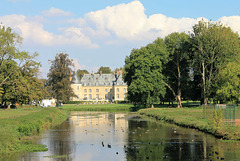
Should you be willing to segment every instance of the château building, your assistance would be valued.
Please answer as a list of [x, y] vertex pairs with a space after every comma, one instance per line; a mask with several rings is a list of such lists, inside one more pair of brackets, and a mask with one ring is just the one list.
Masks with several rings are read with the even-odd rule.
[[113, 100], [117, 101], [121, 101], [125, 100], [127, 92], [127, 87], [126, 83], [124, 83], [122, 76], [122, 72], [120, 71], [116, 73], [118, 74], [102, 74], [100, 71], [100, 74], [84, 74], [80, 81], [79, 77], [75, 73], [73, 81], [71, 85], [71, 86], [73, 90], [77, 97], [72, 98], [72, 101], [113, 101]]

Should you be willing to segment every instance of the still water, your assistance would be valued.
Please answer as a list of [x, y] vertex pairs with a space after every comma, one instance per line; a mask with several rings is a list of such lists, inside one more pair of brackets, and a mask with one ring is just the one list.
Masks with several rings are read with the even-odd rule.
[[46, 152], [40, 152], [26, 153], [17, 160], [20, 161], [123, 161], [164, 160], [176, 161], [180, 160], [185, 161], [206, 161], [215, 160], [240, 161], [240, 147], [238, 147], [237, 143], [229, 143], [223, 142], [210, 135], [192, 129], [179, 127], [174, 125], [150, 120], [134, 114], [120, 113], [85, 112], [72, 112], [71, 117], [59, 126], [45, 132], [42, 137], [38, 142], [47, 146], [49, 150]]

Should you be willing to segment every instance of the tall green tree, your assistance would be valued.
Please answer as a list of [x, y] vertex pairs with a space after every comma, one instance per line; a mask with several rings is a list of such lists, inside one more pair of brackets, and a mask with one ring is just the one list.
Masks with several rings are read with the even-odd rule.
[[190, 63], [189, 59], [190, 59], [188, 50], [189, 48], [189, 35], [188, 35], [184, 33], [179, 33], [175, 32], [165, 37], [165, 43], [169, 52], [169, 59], [168, 57], [169, 62], [164, 66], [164, 74], [166, 78], [166, 82], [165, 80], [166, 85], [172, 93], [175, 98], [177, 102], [177, 106], [178, 108], [182, 108], [181, 100], [182, 98], [182, 89], [186, 89], [187, 87], [187, 83], [189, 80], [189, 75]]
[[[1, 100], [2, 104], [8, 104], [12, 103], [13, 104], [20, 101], [26, 103], [33, 100], [33, 99], [37, 100], [41, 97], [45, 97], [42, 95], [38, 95], [37, 97], [33, 97], [40, 88], [44, 91], [43, 87], [37, 82], [39, 81], [37, 77], [38, 71], [41, 64], [34, 60], [38, 56], [37, 52], [32, 55], [25, 51], [21, 51], [17, 48], [22, 42], [22, 38], [18, 34], [13, 32], [11, 28], [3, 26], [0, 26], [0, 92]], [[30, 80], [35, 80], [33, 82]], [[35, 88], [32, 87], [35, 86]]]
[[88, 74], [90, 73], [86, 70], [77, 70], [77, 74], [80, 80], [82, 79], [80, 78], [82, 78], [84, 74]]
[[68, 56], [68, 54], [60, 53], [55, 56], [55, 60], [51, 61], [51, 66], [48, 75], [48, 85], [51, 89], [51, 93], [53, 97], [57, 99], [57, 104], [58, 106], [60, 102], [64, 102], [69, 101], [71, 97], [76, 97], [71, 87], [71, 78], [73, 77], [73, 73], [72, 69], [73, 65], [72, 61]]
[[102, 66], [98, 69], [97, 74], [101, 74], [99, 73], [102, 72], [102, 74], [111, 74], [112, 72], [110, 68], [111, 67], [104, 67]]
[[[22, 38], [16, 33], [14, 33], [12, 29], [8, 27], [2, 26], [0, 24], [0, 70], [5, 67], [6, 64], [10, 64], [14, 62], [12, 61], [18, 62], [18, 66], [22, 65], [24, 61], [32, 58], [26, 51], [19, 51], [18, 47], [22, 42]], [[7, 73], [8, 71], [7, 75], [5, 72], [5, 76], [0, 78], [0, 86], [9, 80], [8, 78], [18, 70], [8, 70]]]
[[128, 86], [128, 100], [132, 101], [135, 105], [138, 104], [143, 104], [147, 107], [150, 107], [156, 101], [163, 97], [165, 93], [164, 77], [162, 73], [163, 65], [167, 63], [168, 53], [165, 43], [164, 45], [164, 40], [159, 38], [153, 42], [154, 43], [149, 44], [145, 47], [138, 49], [133, 49], [130, 56], [126, 56], [124, 70], [125, 68], [124, 80]]
[[216, 82], [216, 77], [221, 69], [225, 68], [228, 63], [235, 59], [239, 52], [239, 34], [235, 33], [228, 27], [223, 26], [221, 23], [217, 23], [209, 22], [199, 21], [199, 23], [193, 26], [193, 32], [191, 35], [191, 39], [193, 55], [193, 70], [195, 75], [201, 76], [201, 87], [202, 91], [201, 94], [202, 100], [201, 98], [202, 103], [207, 104], [209, 98], [214, 96], [216, 92], [215, 86]]

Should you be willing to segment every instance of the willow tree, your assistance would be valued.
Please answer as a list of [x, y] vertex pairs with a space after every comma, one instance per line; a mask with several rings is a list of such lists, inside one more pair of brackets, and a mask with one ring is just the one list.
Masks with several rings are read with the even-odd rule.
[[166, 37], [165, 38], [165, 43], [169, 52], [169, 59], [168, 57], [169, 62], [165, 65], [164, 70], [164, 74], [166, 78], [166, 85], [172, 93], [177, 102], [177, 106], [178, 108], [182, 108], [182, 104], [181, 103], [183, 87], [187, 88], [187, 82], [189, 79], [189, 75], [190, 63], [189, 59], [190, 59], [188, 50], [189, 48], [189, 35], [188, 35], [184, 33], [176, 33], [178, 32], [170, 34]]
[[231, 30], [231, 28], [223, 26], [221, 23], [215, 23], [211, 21], [209, 22], [200, 21], [195, 25], [193, 27], [193, 33], [191, 34], [191, 38], [193, 57], [193, 65], [194, 75], [201, 75], [201, 88], [202, 90], [201, 95], [201, 99], [202, 103], [207, 104], [210, 96], [215, 94], [216, 89], [214, 88], [216, 83], [216, 77], [219, 73], [220, 70], [225, 68], [228, 63], [235, 59], [239, 52], [239, 35]]
[[51, 66], [48, 75], [48, 85], [50, 88], [52, 96], [57, 99], [57, 106], [58, 106], [60, 102], [65, 102], [69, 101], [71, 97], [75, 97], [75, 95], [71, 87], [71, 79], [73, 75], [73, 73], [72, 69], [73, 65], [72, 61], [68, 56], [68, 54], [60, 53], [55, 56], [55, 60], [51, 61]]
[[163, 39], [157, 38], [153, 43], [149, 44], [145, 47], [138, 49], [133, 49], [130, 56], [126, 56], [124, 70], [125, 68], [124, 80], [128, 86], [128, 100], [132, 101], [135, 105], [138, 104], [143, 104], [147, 107], [150, 107], [155, 101], [159, 100], [159, 98], [164, 96], [165, 92], [164, 76], [162, 75], [163, 66], [167, 61], [168, 53], [165, 45]]

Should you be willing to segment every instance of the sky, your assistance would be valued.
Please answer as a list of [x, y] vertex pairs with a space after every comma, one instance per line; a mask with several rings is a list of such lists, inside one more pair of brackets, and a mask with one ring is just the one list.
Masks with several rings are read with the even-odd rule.
[[49, 0], [0, 0], [0, 24], [10, 27], [24, 39], [19, 49], [22, 51], [27, 51], [31, 54], [38, 51], [37, 61], [41, 62], [41, 77], [46, 79], [50, 64], [49, 60], [54, 60], [56, 54], [63, 53], [67, 53], [74, 63], [74, 70], [81, 69], [85, 69], [90, 72], [96, 72], [100, 66], [107, 66], [113, 69], [123, 67], [125, 58], [130, 55], [132, 49], [136, 48], [140, 48], [157, 39], [158, 37], [163, 38], [169, 34], [175, 32], [184, 32], [188, 33], [192, 31], [192, 26], [200, 20], [220, 22], [227, 26], [231, 27], [234, 32], [240, 33], [240, 0], [143, 0]]

